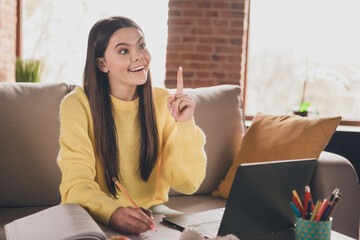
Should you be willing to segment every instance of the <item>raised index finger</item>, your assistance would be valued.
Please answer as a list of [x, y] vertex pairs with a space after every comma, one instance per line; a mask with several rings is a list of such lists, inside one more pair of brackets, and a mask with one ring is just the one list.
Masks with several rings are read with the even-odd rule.
[[177, 93], [179, 94], [183, 92], [183, 80], [182, 71], [183, 71], [182, 67], [179, 67], [177, 74]]

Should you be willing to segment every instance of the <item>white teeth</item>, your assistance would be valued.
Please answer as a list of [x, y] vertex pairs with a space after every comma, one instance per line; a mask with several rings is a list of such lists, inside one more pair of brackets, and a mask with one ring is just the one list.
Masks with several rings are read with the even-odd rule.
[[141, 66], [133, 69], [129, 69], [130, 72], [134, 72], [139, 71], [145, 68], [143, 67], [145, 66]]

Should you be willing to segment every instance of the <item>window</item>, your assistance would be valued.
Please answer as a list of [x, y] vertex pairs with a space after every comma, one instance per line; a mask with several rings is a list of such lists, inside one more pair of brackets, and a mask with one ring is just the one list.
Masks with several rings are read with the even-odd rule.
[[304, 101], [310, 103], [309, 113], [321, 116], [334, 116], [341, 115], [343, 120], [354, 121], [360, 121], [360, 33], [357, 29], [360, 24], [360, 1], [354, 0], [252, 0], [250, 7], [249, 37], [245, 107], [246, 115], [254, 115], [258, 112], [270, 114], [287, 114], [295, 107], [300, 106], [305, 80], [306, 84]]
[[22, 7], [22, 27], [23, 31], [22, 38], [22, 50], [23, 58], [33, 58], [41, 60], [43, 65], [43, 70], [41, 78], [43, 82], [62, 81], [71, 84], [82, 85], [82, 75], [85, 62], [88, 32], [95, 22], [102, 18], [117, 15], [129, 17], [139, 24], [144, 32], [147, 41], [147, 45], [152, 56], [151, 70], [154, 85], [160, 86], [164, 86], [167, 36], [168, 0], [152, 1], [143, 0], [131, 1], [125, 1], [111, 0], [107, 1], [85, 0], [74, 1], [68, 0], [24, 0]]

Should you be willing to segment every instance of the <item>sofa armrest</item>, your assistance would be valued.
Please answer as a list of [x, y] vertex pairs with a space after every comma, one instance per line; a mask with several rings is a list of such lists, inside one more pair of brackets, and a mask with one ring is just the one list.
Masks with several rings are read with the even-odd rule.
[[318, 160], [317, 166], [310, 185], [311, 187], [314, 201], [318, 200], [322, 200], [328, 196], [336, 188], [340, 188], [341, 198], [333, 212], [333, 230], [345, 234], [358, 240], [359, 234], [359, 184], [358, 177], [351, 163], [345, 158], [337, 154], [323, 151]]

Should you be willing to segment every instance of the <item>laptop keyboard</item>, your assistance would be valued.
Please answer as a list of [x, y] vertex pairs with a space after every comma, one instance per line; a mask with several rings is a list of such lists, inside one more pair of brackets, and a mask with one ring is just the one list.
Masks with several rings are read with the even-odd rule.
[[187, 227], [191, 229], [192, 229], [196, 231], [209, 238], [216, 238], [218, 231], [218, 230], [220, 226], [221, 220], [217, 220], [217, 221], [208, 222], [197, 224], [191, 225]]

